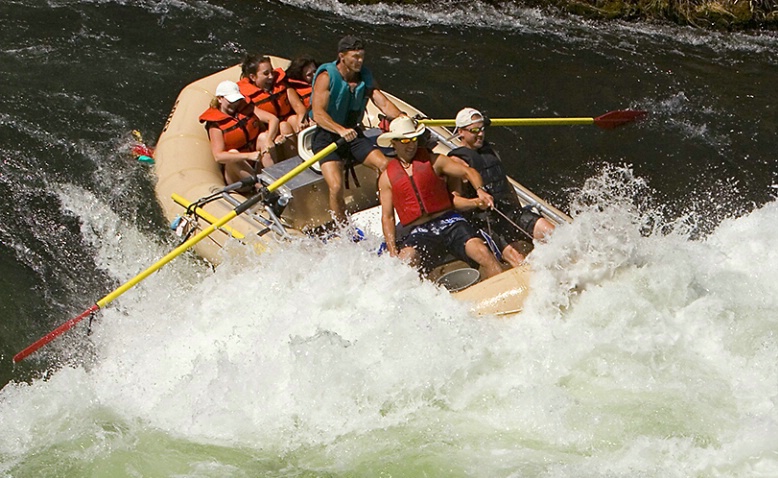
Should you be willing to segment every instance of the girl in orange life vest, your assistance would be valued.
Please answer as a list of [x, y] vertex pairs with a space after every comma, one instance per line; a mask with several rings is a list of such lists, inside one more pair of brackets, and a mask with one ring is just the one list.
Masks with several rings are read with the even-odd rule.
[[267, 142], [267, 132], [263, 132], [263, 125], [255, 114], [253, 106], [246, 102], [236, 83], [231, 81], [223, 81], [217, 87], [210, 107], [199, 118], [205, 125], [209, 138], [214, 159], [223, 167], [223, 172], [226, 183], [231, 184], [253, 175], [254, 170], [252, 163], [261, 160], [262, 166], [272, 166], [273, 161], [267, 150], [260, 147]]
[[242, 93], [259, 109], [271, 114], [279, 120], [279, 134], [274, 140], [277, 145], [283, 145], [284, 151], [284, 157], [290, 157], [296, 154], [296, 146], [295, 135], [299, 132], [306, 113], [305, 107], [296, 91], [288, 87], [284, 70], [280, 68], [273, 69], [269, 58], [256, 55], [247, 55], [241, 66], [242, 70], [241, 79], [238, 83]]
[[[303, 55], [292, 60], [289, 66], [285, 71], [288, 85], [294, 89], [300, 97], [307, 111], [310, 109], [310, 105], [312, 89], [312, 83], [318, 64], [311, 56]], [[301, 122], [301, 130], [310, 120], [307, 114], [302, 124]]]
[[[390, 131], [379, 136], [377, 142], [382, 147], [393, 146], [397, 158], [390, 160], [385, 171], [381, 173], [378, 184], [381, 207], [381, 221], [386, 245], [390, 255], [408, 261], [413, 266], [423, 265], [422, 269], [429, 270], [430, 261], [450, 253], [462, 261], [479, 263], [487, 278], [502, 272], [502, 267], [474, 229], [464, 218], [453, 210], [450, 194], [446, 186], [446, 179], [451, 178], [467, 179], [476, 189], [480, 201], [489, 206], [493, 205], [493, 197], [483, 189], [482, 179], [477, 171], [444, 155], [430, 154], [426, 148], [418, 146], [418, 138], [426, 131], [423, 125], [417, 126], [409, 117], [399, 117], [390, 122]], [[411, 226], [410, 232], [402, 241], [399, 251], [396, 238], [395, 210], [403, 226]]]

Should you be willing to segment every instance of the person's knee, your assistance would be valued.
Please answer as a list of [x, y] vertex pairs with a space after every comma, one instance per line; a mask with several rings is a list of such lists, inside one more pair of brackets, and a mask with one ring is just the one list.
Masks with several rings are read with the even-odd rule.
[[342, 174], [342, 169], [336, 161], [328, 161], [321, 164], [321, 171], [325, 181], [330, 191], [341, 192], [343, 187]]
[[365, 161], [366, 165], [374, 168], [382, 172], [385, 170], [389, 163], [389, 159], [378, 149], [374, 149], [366, 158]]
[[332, 181], [327, 181], [328, 186], [329, 190], [330, 196], [335, 196], [340, 197], [343, 193], [343, 186], [342, 181], [336, 179]]
[[474, 237], [466, 241], [465, 248], [466, 255], [480, 264], [482, 264], [489, 260], [490, 255], [493, 259], [494, 256], [483, 241], [480, 238]]
[[533, 235], [535, 239], [543, 239], [552, 232], [554, 231], [555, 227], [553, 223], [544, 218], [540, 218], [536, 223], [533, 231]]
[[503, 259], [511, 265], [511, 267], [517, 267], [525, 259], [525, 255], [520, 252], [512, 245], [508, 245], [503, 249], [502, 254]]
[[398, 258], [408, 263], [414, 267], [418, 265], [419, 261], [419, 255], [417, 250], [413, 247], [403, 247], [398, 254]]
[[285, 135], [283, 136], [295, 134], [292, 126], [286, 121], [284, 121], [280, 123], [279, 130], [280, 135]]

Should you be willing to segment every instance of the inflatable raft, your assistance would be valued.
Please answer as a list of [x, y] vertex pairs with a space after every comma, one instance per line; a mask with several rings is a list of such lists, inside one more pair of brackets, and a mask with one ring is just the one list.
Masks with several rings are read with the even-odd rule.
[[[239, 81], [240, 66], [234, 66], [189, 84], [179, 94], [160, 136], [154, 153], [157, 197], [167, 218], [180, 235], [184, 236], [215, 223], [249, 198], [232, 191], [224, 191], [225, 185], [219, 166], [212, 156], [207, 133], [197, 117], [208, 107], [218, 83], [225, 80]], [[325, 227], [332, 220], [328, 210], [328, 190], [323, 178], [315, 169], [307, 168], [287, 181], [261, 202], [233, 219], [194, 246], [197, 253], [211, 263], [219, 264], [221, 248], [229, 241], [239, 240], [253, 246], [258, 254], [284, 246], [285, 242]], [[487, 280], [478, 281], [479, 276], [462, 262], [453, 261], [441, 265], [429, 275], [432, 280], [440, 278], [457, 298], [471, 302], [476, 314], [510, 315], [518, 313], [527, 294], [531, 272], [528, 266], [509, 269]], [[346, 189], [345, 201], [353, 222], [370, 233], [380, 234], [380, 210], [376, 188], [377, 172], [362, 165], [355, 167], [359, 186]], [[258, 178], [265, 186], [278, 183], [312, 156], [309, 148], [310, 136], [309, 132], [299, 135], [299, 154], [262, 170]], [[523, 205], [530, 205], [556, 225], [571, 220], [567, 215], [551, 206], [518, 183], [511, 180]], [[443, 127], [427, 127], [438, 144], [433, 151], [443, 154], [458, 145], [451, 132]], [[379, 136], [379, 110], [370, 102], [362, 122], [367, 137]], [[424, 115], [418, 109], [387, 93], [388, 97], [403, 111], [410, 115]], [[289, 62], [284, 58], [271, 57], [273, 67], [285, 68]]]

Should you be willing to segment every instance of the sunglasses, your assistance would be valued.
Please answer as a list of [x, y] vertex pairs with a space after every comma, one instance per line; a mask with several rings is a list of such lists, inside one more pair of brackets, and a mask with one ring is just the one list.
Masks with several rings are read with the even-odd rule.
[[464, 129], [462, 130], [467, 131], [475, 135], [485, 131], [486, 126], [481, 126], [483, 127], [477, 127], [468, 129]]
[[418, 138], [419, 137], [415, 136], [411, 138], [398, 138], [394, 140], [397, 141], [401, 143], [402, 144], [407, 144], [411, 142], [417, 142]]

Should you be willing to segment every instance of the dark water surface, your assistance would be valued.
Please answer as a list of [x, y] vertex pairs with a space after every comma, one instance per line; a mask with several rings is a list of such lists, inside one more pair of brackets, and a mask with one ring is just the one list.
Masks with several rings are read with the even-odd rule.
[[[61, 206], [63, 188], [78, 187], [108, 209], [95, 208], [95, 214], [114, 214], [164, 251], [174, 245], [154, 198], [151, 170], [130, 157], [130, 130], [137, 129], [153, 144], [180, 89], [193, 80], [240, 61], [245, 50], [289, 57], [308, 52], [324, 62], [332, 58], [338, 38], [349, 32], [366, 38], [368, 63], [384, 89], [412, 103], [432, 117], [451, 118], [463, 106], [476, 106], [494, 117], [596, 116], [611, 110], [630, 108], [647, 110], [651, 114], [642, 122], [610, 132], [588, 127], [491, 128], [488, 136], [503, 154], [511, 175], [566, 211], [570, 196], [606, 164], [627, 164], [654, 190], [652, 198], [670, 219], [688, 215], [697, 235], [707, 234], [725, 217], [746, 213], [774, 199], [778, 153], [778, 39], [774, 36], [712, 33], [657, 25], [594, 24], [545, 18], [531, 10], [494, 11], [475, 3], [471, 11], [449, 10], [433, 5], [425, 8], [347, 7], [334, 2], [276, 1], [19, 1], [0, 3], [0, 196], [0, 383], [31, 378], [68, 355], [64, 350], [38, 356], [12, 368], [11, 357], [31, 342], [78, 313], [118, 285], [117, 275], [96, 258], [91, 234], [74, 213]], [[121, 231], [108, 231], [117, 243], [123, 240]]]

